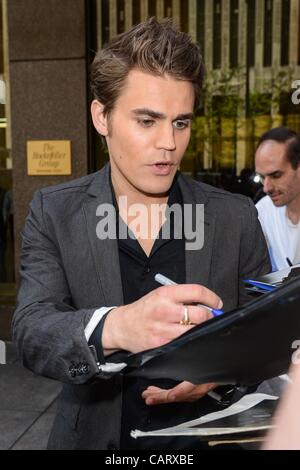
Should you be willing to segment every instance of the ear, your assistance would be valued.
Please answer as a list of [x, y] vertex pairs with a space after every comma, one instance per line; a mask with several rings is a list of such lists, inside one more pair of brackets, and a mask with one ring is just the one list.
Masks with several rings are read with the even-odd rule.
[[99, 134], [105, 137], [107, 137], [109, 132], [108, 129], [107, 114], [105, 117], [104, 112], [104, 105], [98, 101], [94, 100], [91, 105], [91, 114], [93, 123], [95, 128]]

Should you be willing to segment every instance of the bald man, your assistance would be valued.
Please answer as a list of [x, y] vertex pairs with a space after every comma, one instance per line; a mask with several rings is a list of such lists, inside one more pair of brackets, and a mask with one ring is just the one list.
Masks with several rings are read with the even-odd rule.
[[267, 196], [260, 200], [256, 205], [263, 230], [267, 241], [272, 262], [273, 271], [283, 269], [289, 266], [289, 261], [293, 264], [300, 263], [300, 139], [300, 135], [285, 127], [279, 127], [269, 131], [261, 137], [255, 156], [256, 171], [261, 177]]

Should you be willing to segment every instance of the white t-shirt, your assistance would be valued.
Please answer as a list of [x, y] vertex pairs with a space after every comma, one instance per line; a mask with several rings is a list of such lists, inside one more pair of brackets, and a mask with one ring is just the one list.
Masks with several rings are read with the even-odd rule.
[[295, 226], [287, 216], [286, 206], [280, 207], [276, 207], [269, 196], [266, 196], [257, 203], [256, 206], [260, 222], [267, 241], [273, 269], [274, 271], [286, 268], [289, 266], [287, 260], [288, 257], [293, 264], [300, 263], [300, 221]]

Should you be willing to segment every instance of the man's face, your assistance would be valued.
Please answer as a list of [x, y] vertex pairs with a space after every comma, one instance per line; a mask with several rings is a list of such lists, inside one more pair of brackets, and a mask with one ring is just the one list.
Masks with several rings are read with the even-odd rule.
[[296, 170], [292, 168], [291, 164], [286, 158], [286, 154], [287, 144], [270, 140], [262, 143], [258, 149], [255, 156], [256, 172], [263, 177], [264, 190], [271, 198], [275, 206], [279, 207], [290, 204], [295, 198], [300, 197], [300, 165]]
[[138, 70], [134, 70], [129, 73], [124, 90], [116, 102], [115, 107], [109, 118], [105, 118], [107, 131], [105, 135], [107, 142], [110, 158], [113, 184], [124, 194], [133, 193], [147, 195], [153, 197], [166, 195], [170, 188], [174, 177], [190, 140], [191, 126], [195, 96], [192, 84], [186, 81], [178, 81], [168, 76], [158, 77]]

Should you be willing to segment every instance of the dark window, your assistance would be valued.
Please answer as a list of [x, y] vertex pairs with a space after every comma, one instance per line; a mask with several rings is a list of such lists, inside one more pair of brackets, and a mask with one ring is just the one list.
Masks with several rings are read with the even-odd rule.
[[214, 2], [213, 19], [213, 67], [216, 69], [221, 68], [221, 12], [222, 14], [221, 0], [213, 0]]
[[247, 27], [248, 35], [247, 33], [248, 43], [247, 49], [248, 59], [248, 66], [250, 67], [254, 67], [255, 63], [255, 46], [256, 42], [255, 38], [256, 32], [256, 20], [255, 22], [256, 14], [256, 0], [248, 0], [248, 12]]
[[[1, 339], [9, 339], [10, 329], [8, 318], [13, 312], [15, 303], [15, 288], [14, 267], [15, 263], [14, 256], [14, 228], [13, 205], [13, 194], [12, 190], [13, 180], [13, 175], [12, 170], [7, 168], [7, 163], [11, 158], [11, 154], [8, 148], [7, 131], [10, 126], [6, 116], [8, 110], [4, 104], [6, 93], [3, 89], [2, 98], [0, 105], [0, 321], [1, 325], [0, 336]], [[0, 75], [2, 83], [8, 85], [7, 79], [8, 65], [4, 60], [5, 54], [8, 54], [8, 46], [3, 32], [2, 21], [6, 23], [7, 19], [3, 9], [3, 2], [1, 2], [0, 7]]]
[[167, 17], [172, 17], [173, 11], [173, 4], [172, 0], [165, 0], [164, 3], [164, 16]]
[[102, 3], [102, 43], [104, 44], [108, 42], [109, 41], [110, 33], [109, 25], [110, 23], [110, 4], [109, 0], [103, 0]]
[[[189, 31], [189, 1], [187, 0], [181, 0], [180, 3], [180, 9], [181, 27], [182, 31], [186, 32], [187, 34]], [[199, 3], [199, 2], [200, 1], [196, 2]]]
[[203, 57], [204, 57], [205, 45], [205, 0], [198, 0], [197, 5], [197, 40], [201, 47]]
[[[299, 26], [298, 33], [298, 37], [299, 35], [298, 40], [298, 63], [300, 66], [300, 28]], [[299, 1], [299, 13], [300, 11], [300, 0]], [[298, 22], [300, 19], [299, 17]], [[299, 14], [300, 16], [300, 13]]]
[[117, 0], [117, 30], [118, 34], [123, 33], [125, 30], [125, 0]]
[[232, 68], [238, 66], [238, 30], [239, 8], [239, 0], [231, 0], [230, 5], [230, 65]]
[[265, 0], [265, 7], [264, 30], [264, 65], [265, 67], [270, 66], [272, 65], [273, 33], [272, 35], [273, 13], [273, 0]]
[[133, 25], [140, 23], [141, 19], [141, 7], [140, 0], [132, 0], [132, 19]]
[[154, 0], [150, 0], [148, 3], [148, 13], [149, 17], [153, 17], [153, 16], [155, 17], [157, 12], [156, 7], [156, 1]]
[[[2, 73], [4, 69], [4, 63], [3, 50], [4, 46], [3, 41], [3, 28], [1, 28], [0, 33], [0, 69]], [[0, 21], [1, 27], [3, 24], [3, 20], [2, 9], [2, 5], [0, 8]], [[1, 116], [2, 118], [2, 115]]]
[[289, 63], [289, 46], [290, 42], [289, 41], [290, 19], [290, 12], [291, 4], [290, 0], [282, 0], [282, 10], [281, 33], [281, 64], [282, 66], [290, 64]]
[[284, 116], [291, 115], [300, 114], [300, 106], [295, 106], [292, 101], [292, 97], [291, 95], [294, 91], [293, 89], [291, 93], [282, 93], [280, 96], [280, 114]]

